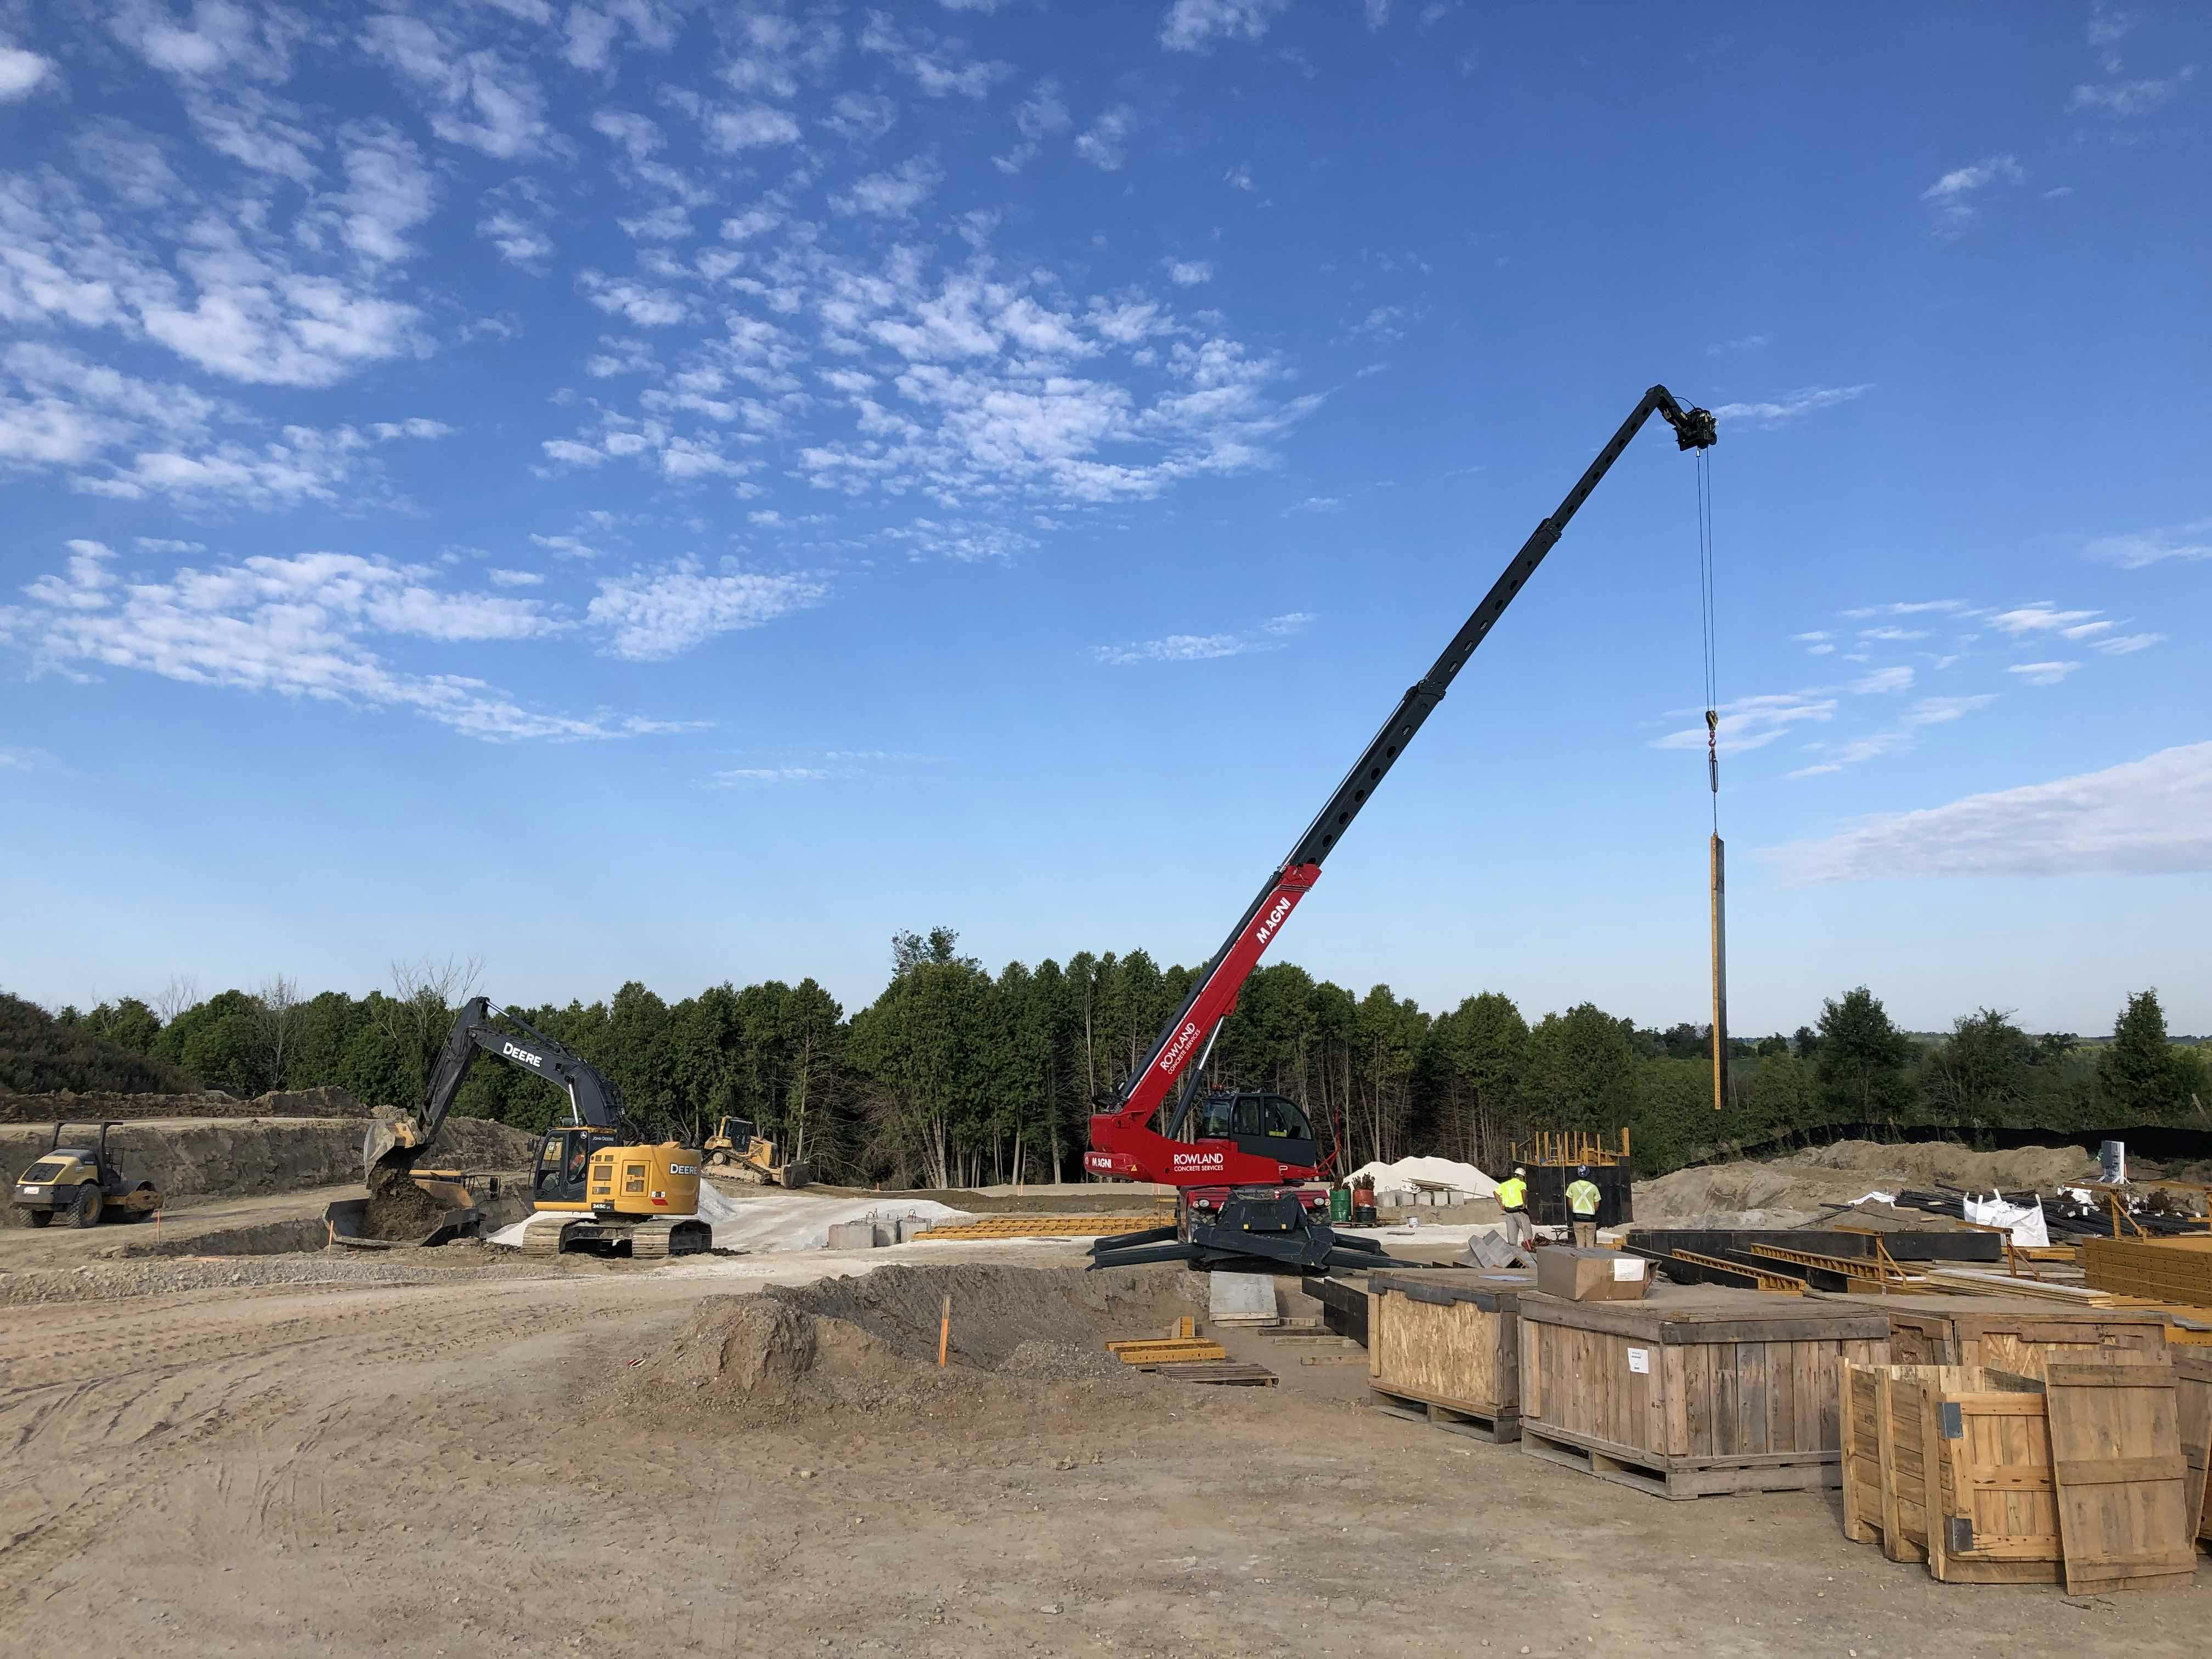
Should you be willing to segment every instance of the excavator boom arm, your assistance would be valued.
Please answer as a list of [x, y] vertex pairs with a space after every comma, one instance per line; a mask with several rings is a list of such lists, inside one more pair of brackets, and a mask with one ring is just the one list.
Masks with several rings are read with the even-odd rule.
[[[1124, 1137], [1150, 1123], [1183, 1069], [1199, 1054], [1217, 1025], [1232, 1012], [1243, 986], [1296, 905], [1320, 877], [1322, 863], [1406, 749], [1467, 662], [1560, 537], [1566, 526], [1650, 416], [1657, 412], [1673, 429], [1681, 450], [1703, 450], [1717, 441], [1716, 422], [1705, 409], [1684, 409], [1663, 385], [1650, 387], [1551, 515], [1541, 520], [1421, 680], [1411, 687], [1281, 864], [1269, 877], [1176, 1014], [1166, 1024], [1142, 1066], [1129, 1077], [1117, 1097], [1103, 1097], [1093, 1125], [1112, 1121]], [[1139, 1179], [1172, 1179], [1166, 1171], [1152, 1171]]]
[[[436, 1138], [480, 1052], [490, 1054], [510, 1061], [559, 1086], [568, 1098], [573, 1122], [612, 1129], [623, 1121], [623, 1108], [618, 1091], [594, 1067], [507, 1010], [496, 1008], [480, 995], [463, 1005], [429, 1077], [422, 1107], [398, 1124], [380, 1123], [371, 1127], [364, 1144], [364, 1171], [373, 1186], [379, 1166], [404, 1168]], [[492, 1021], [495, 1015], [521, 1029], [519, 1038]]]

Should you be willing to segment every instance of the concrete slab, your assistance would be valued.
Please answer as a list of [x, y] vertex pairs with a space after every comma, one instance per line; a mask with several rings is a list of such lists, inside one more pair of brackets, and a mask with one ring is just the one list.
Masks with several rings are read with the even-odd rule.
[[1209, 1314], [1213, 1322], [1249, 1323], [1279, 1318], [1274, 1281], [1271, 1274], [1216, 1272], [1209, 1274]]

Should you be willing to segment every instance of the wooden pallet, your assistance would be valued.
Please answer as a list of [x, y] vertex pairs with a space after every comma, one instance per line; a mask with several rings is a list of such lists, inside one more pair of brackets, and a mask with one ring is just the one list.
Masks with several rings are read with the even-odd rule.
[[1381, 1386], [1370, 1382], [1374, 1407], [1387, 1414], [1428, 1423], [1447, 1431], [1496, 1443], [1509, 1443], [1521, 1438], [1521, 1425], [1517, 1413], [1409, 1391], [1399, 1386]]
[[1263, 1365], [1223, 1361], [1164, 1364], [1152, 1368], [1161, 1378], [1187, 1383], [1255, 1387], [1275, 1387], [1278, 1376]]
[[1710, 1461], [1660, 1458], [1640, 1450], [1531, 1424], [1524, 1419], [1521, 1425], [1521, 1449], [1534, 1455], [1637, 1490], [1674, 1500], [1762, 1492], [1818, 1491], [1837, 1486], [1841, 1480], [1839, 1455], [1835, 1451], [1757, 1455]]

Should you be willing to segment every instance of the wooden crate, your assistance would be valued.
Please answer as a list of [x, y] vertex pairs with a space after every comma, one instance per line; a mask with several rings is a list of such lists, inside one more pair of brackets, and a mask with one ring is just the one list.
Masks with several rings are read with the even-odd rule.
[[1725, 1287], [1658, 1285], [1644, 1303], [1566, 1303], [1528, 1293], [1520, 1301], [1520, 1412], [1525, 1451], [1673, 1499], [1744, 1492], [1816, 1489], [1837, 1486], [1841, 1480], [1839, 1396], [1842, 1363], [1880, 1364], [1888, 1358], [1889, 1326], [1884, 1313], [1825, 1301], [1813, 1304]]
[[1502, 1443], [1515, 1441], [1520, 1435], [1518, 1304], [1534, 1277], [1526, 1272], [1439, 1271], [1369, 1274], [1367, 1325], [1370, 1389], [1379, 1408]]
[[1942, 1582], [2015, 1584], [2058, 1582], [2063, 1552], [2057, 1509], [2045, 1399], [2035, 1380], [1976, 1368], [1929, 1368], [1919, 1376], [1888, 1382], [1890, 1428], [1900, 1448], [1893, 1455], [1897, 1512], [1902, 1531], [1912, 1501], [1911, 1457], [1900, 1449], [1908, 1439], [1917, 1439], [1922, 1531], [1918, 1540], [1932, 1576]]
[[2179, 1410], [2184, 1454], [2191, 1470], [2190, 1489], [2194, 1499], [2192, 1511], [2197, 1517], [2196, 1534], [2199, 1540], [2212, 1543], [2212, 1484], [2208, 1484], [2208, 1464], [2212, 1464], [2212, 1352], [2186, 1348], [2173, 1350], [2171, 1356], [2179, 1389]]
[[1847, 1298], [1861, 1307], [1879, 1307], [1887, 1313], [1891, 1328], [1891, 1360], [1900, 1364], [1983, 1368], [2039, 1379], [2049, 1363], [2099, 1363], [2140, 1358], [2155, 1361], [2166, 1357], [2167, 1325], [2157, 1312], [2063, 1306], [2022, 1297], [1917, 1295], [1906, 1298], [1860, 1297]]
[[1924, 1464], [1926, 1451], [1920, 1424], [1921, 1389], [1965, 1391], [1978, 1387], [1982, 1373], [1972, 1368], [1912, 1364], [1867, 1365], [1843, 1364], [1839, 1398], [1844, 1534], [1854, 1541], [1879, 1543], [1890, 1560], [1919, 1562], [1928, 1559]]

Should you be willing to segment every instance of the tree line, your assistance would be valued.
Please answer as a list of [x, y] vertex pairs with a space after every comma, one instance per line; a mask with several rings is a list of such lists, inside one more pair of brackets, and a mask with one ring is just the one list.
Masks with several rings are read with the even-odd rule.
[[[1725, 1109], [1713, 1109], [1707, 1026], [1643, 1027], [1585, 1003], [1529, 1021], [1508, 995], [1486, 991], [1433, 1014], [1380, 984], [1361, 994], [1283, 963], [1255, 972], [1206, 1061], [1208, 1086], [1273, 1090], [1304, 1103], [1340, 1169], [1419, 1152], [1495, 1169], [1536, 1128], [1628, 1129], [1643, 1173], [1829, 1125], [2084, 1129], [2211, 1123], [2205, 1049], [2171, 1042], [2154, 990], [2130, 996], [2108, 1040], [2024, 1031], [2006, 1012], [1980, 1008], [1933, 1039], [1901, 1031], [1868, 988], [1850, 989], [1791, 1034], [1734, 1040]], [[1143, 950], [987, 969], [943, 927], [894, 938], [890, 982], [871, 1004], [849, 1014], [814, 980], [714, 986], [673, 1004], [635, 981], [602, 1001], [514, 1009], [522, 1020], [590, 1060], [616, 1083], [633, 1115], [696, 1144], [724, 1115], [744, 1116], [835, 1181], [942, 1187], [1079, 1178], [1091, 1102], [1139, 1066], [1199, 970], [1159, 965]], [[46, 1014], [42, 1061], [0, 1021], [0, 1085], [17, 1091], [89, 1086], [87, 1056], [241, 1096], [334, 1084], [374, 1106], [413, 1106], [460, 1003], [477, 991], [475, 963], [396, 964], [391, 990], [301, 995], [286, 977], [203, 998], [185, 981], [161, 995]], [[522, 1070], [487, 1060], [473, 1067], [454, 1109], [537, 1132], [566, 1109], [558, 1091]]]

